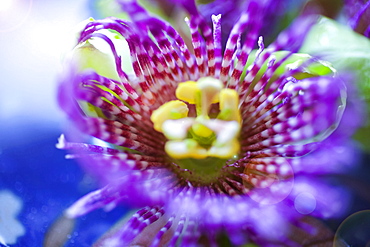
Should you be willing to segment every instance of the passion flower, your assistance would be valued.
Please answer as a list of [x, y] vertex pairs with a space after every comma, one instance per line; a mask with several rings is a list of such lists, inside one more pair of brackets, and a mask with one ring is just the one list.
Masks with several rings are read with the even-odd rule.
[[[262, 37], [257, 36], [263, 22], [264, 9], [269, 5], [266, 1], [250, 1], [231, 31], [225, 47], [221, 45], [221, 16], [212, 16], [213, 27], [209, 27], [197, 10], [193, 1], [182, 1], [182, 6], [188, 11], [189, 41], [166, 22], [151, 16], [134, 1], [120, 1], [123, 10], [129, 14], [131, 22], [111, 17], [101, 20], [90, 20], [80, 33], [78, 43], [73, 51], [60, 87], [59, 96], [60, 105], [81, 132], [100, 141], [98, 145], [91, 143], [68, 142], [62, 135], [58, 148], [75, 150], [69, 157], [80, 158], [86, 169], [100, 180], [104, 187], [83, 197], [66, 211], [66, 217], [74, 218], [99, 208], [111, 209], [124, 202], [142, 208], [127, 222], [97, 242], [97, 246], [125, 246], [132, 245], [155, 246], [189, 246], [217, 244], [220, 235], [225, 234], [235, 245], [250, 242], [265, 244], [270, 241], [294, 244], [287, 233], [290, 225], [304, 214], [318, 215], [323, 209], [327, 218], [341, 211], [340, 202], [341, 192], [326, 186], [327, 198], [315, 197], [320, 185], [305, 178], [297, 181], [298, 186], [294, 188], [294, 173], [289, 160], [297, 159], [315, 149], [319, 143], [334, 131], [341, 117], [345, 103], [345, 91], [340, 80], [330, 66], [307, 55], [296, 53], [315, 18], [307, 15], [298, 19], [265, 49]], [[325, 207], [326, 199], [337, 203], [332, 207]], [[307, 200], [315, 203], [306, 204]]]

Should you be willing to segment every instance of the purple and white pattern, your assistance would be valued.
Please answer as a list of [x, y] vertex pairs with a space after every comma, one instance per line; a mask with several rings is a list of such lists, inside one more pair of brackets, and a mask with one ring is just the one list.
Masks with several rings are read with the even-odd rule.
[[[269, 1], [250, 1], [231, 31], [225, 47], [221, 45], [221, 16], [212, 16], [213, 27], [209, 26], [198, 12], [193, 1], [182, 1], [182, 5], [189, 14], [188, 24], [191, 36], [191, 44], [186, 43], [175, 29], [162, 20], [152, 17], [134, 1], [121, 0], [120, 5], [130, 16], [131, 22], [111, 17], [103, 20], [90, 21], [80, 33], [77, 48], [85, 45], [94, 50], [94, 40], [104, 41], [109, 49], [107, 57], [98, 52], [88, 58], [88, 66], [81, 66], [81, 60], [72, 59], [60, 85], [59, 100], [61, 106], [71, 120], [82, 133], [103, 141], [105, 145], [96, 145], [77, 142], [68, 142], [62, 135], [58, 144], [59, 148], [73, 151], [69, 158], [80, 158], [86, 170], [99, 179], [104, 187], [83, 197], [66, 211], [66, 217], [75, 218], [100, 208], [111, 209], [123, 203], [142, 208], [123, 226], [104, 238], [98, 246], [123, 246], [139, 244], [146, 246], [200, 246], [205, 243], [214, 247], [220, 234], [226, 234], [233, 244], [252, 242], [262, 245], [272, 243], [282, 243], [293, 246], [298, 244], [289, 238], [289, 228], [292, 224], [297, 226], [303, 214], [326, 218], [336, 216], [342, 212], [346, 193], [324, 183], [314, 176], [315, 172], [305, 174], [300, 157], [311, 152], [336, 129], [345, 106], [345, 88], [340, 78], [330, 74], [323, 76], [308, 74], [308, 67], [318, 61], [312, 58], [288, 68], [285, 64], [301, 46], [306, 34], [316, 19], [311, 16], [300, 17], [272, 43], [265, 48], [259, 32], [264, 20], [263, 12]], [[167, 154], [164, 147], [167, 139], [161, 132], [155, 131], [151, 119], [152, 113], [166, 103], [176, 99], [176, 90], [179, 83], [191, 80], [196, 81], [207, 76], [220, 80], [224, 88], [235, 90], [239, 96], [239, 111], [242, 118], [238, 138], [240, 150], [233, 158], [222, 160], [212, 157], [195, 161], [197, 168], [193, 170]], [[127, 44], [130, 56], [124, 57], [116, 44], [124, 40]], [[203, 174], [202, 167], [218, 163], [212, 175]], [[190, 117], [195, 117], [195, 110], [188, 104]], [[122, 69], [128, 63], [132, 64], [131, 70]], [[299, 176], [295, 178], [295, 171], [299, 171]], [[253, 51], [258, 44], [258, 52]], [[320, 192], [325, 191], [324, 197]]]

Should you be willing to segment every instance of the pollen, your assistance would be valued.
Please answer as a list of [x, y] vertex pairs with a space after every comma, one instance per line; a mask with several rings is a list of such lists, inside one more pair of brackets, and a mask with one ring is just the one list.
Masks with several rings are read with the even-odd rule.
[[234, 90], [230, 89], [223, 89], [220, 93], [220, 112], [218, 116], [218, 119], [229, 121], [235, 120], [241, 123], [241, 117], [240, 112], [238, 108], [239, 102], [239, 97], [238, 93]]
[[163, 123], [167, 120], [174, 119], [179, 119], [187, 117], [189, 111], [187, 106], [184, 102], [177, 100], [173, 100], [175, 101], [170, 101], [164, 104], [152, 113], [151, 118], [151, 120], [154, 124], [154, 129], [160, 132], [162, 132], [162, 127]]
[[[179, 100], [170, 101], [164, 104], [154, 111], [151, 117], [155, 130], [163, 133], [169, 141], [166, 144], [165, 149], [168, 155], [175, 159], [204, 159], [210, 157], [214, 157], [222, 159], [227, 159], [233, 157], [239, 153], [240, 147], [238, 138], [241, 127], [241, 117], [239, 109], [239, 97], [237, 92], [232, 89], [225, 88], [220, 80], [209, 77], [204, 77], [196, 81], [188, 81], [180, 83], [176, 90], [176, 96]], [[210, 118], [209, 113], [212, 105], [219, 103], [219, 111], [216, 118]], [[189, 105], [195, 105], [197, 117], [188, 117]]]
[[180, 83], [179, 84], [176, 90], [176, 97], [181, 100], [189, 103], [190, 104], [195, 104], [195, 95], [200, 92], [196, 82], [194, 81], [189, 81]]

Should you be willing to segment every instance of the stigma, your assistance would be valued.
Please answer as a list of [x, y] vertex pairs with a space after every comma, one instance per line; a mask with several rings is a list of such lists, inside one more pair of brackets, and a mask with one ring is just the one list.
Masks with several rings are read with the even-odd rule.
[[[241, 127], [241, 117], [239, 109], [239, 94], [233, 89], [224, 88], [220, 80], [210, 77], [204, 77], [196, 81], [188, 81], [180, 83], [176, 90], [176, 97], [178, 100], [169, 101], [161, 106], [152, 113], [151, 118], [155, 130], [163, 133], [168, 140], [165, 146], [165, 150], [168, 155], [175, 159], [184, 159], [188, 158], [199, 159], [204, 159], [208, 157], [214, 157], [224, 159], [228, 159], [238, 154], [240, 149], [240, 145], [238, 139]], [[210, 111], [213, 104], [218, 104], [218, 110], [215, 117], [210, 117]], [[196, 117], [189, 117], [189, 107], [195, 105]]]

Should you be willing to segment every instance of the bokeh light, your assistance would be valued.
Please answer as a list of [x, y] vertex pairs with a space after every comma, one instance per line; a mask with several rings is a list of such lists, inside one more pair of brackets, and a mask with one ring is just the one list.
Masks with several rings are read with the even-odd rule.
[[311, 193], [307, 192], [303, 192], [299, 194], [298, 194], [295, 199], [294, 201], [294, 205], [297, 211], [302, 214], [309, 214], [313, 212], [315, 210], [316, 206], [316, 200], [314, 196]]
[[362, 210], [364, 211], [357, 212], [351, 215], [344, 220], [336, 232], [334, 242], [334, 247], [351, 246], [363, 246], [370, 247], [370, 210]]
[[13, 0], [2, 0], [0, 4], [0, 13], [6, 11], [11, 8], [12, 4], [14, 4], [15, 1]]
[[0, 33], [7, 33], [15, 30], [21, 27], [28, 19], [32, 11], [33, 7], [33, 0], [2, 0], [0, 4]]

